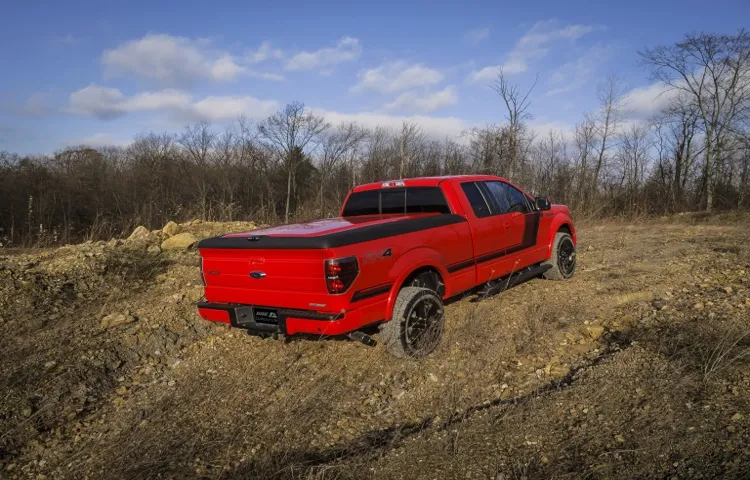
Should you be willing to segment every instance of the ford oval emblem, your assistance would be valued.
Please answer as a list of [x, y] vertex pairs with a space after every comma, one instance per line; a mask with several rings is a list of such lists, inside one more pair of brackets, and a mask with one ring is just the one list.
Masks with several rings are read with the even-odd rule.
[[250, 273], [249, 276], [255, 279], [259, 279], [264, 278], [266, 277], [266, 273], [262, 271], [254, 271]]

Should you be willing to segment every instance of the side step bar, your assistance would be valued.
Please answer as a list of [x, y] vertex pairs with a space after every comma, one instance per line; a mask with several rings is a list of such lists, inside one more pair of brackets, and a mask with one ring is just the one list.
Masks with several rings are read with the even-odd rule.
[[484, 298], [498, 293], [530, 279], [538, 276], [544, 273], [552, 267], [551, 265], [537, 265], [526, 268], [502, 278], [490, 281], [482, 289], [477, 292], [477, 296], [473, 301], [479, 301]]

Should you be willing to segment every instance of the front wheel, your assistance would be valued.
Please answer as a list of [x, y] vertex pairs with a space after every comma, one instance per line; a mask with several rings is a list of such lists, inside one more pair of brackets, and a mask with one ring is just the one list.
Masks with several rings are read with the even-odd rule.
[[543, 275], [545, 279], [560, 280], [568, 279], [574, 274], [576, 266], [576, 252], [573, 240], [570, 234], [563, 232], [558, 232], [555, 237], [552, 248], [551, 257], [542, 264], [552, 266]]
[[396, 300], [392, 319], [380, 326], [381, 337], [388, 351], [393, 355], [400, 358], [407, 357], [421, 358], [432, 352], [440, 342], [444, 327], [444, 308], [442, 300], [436, 292], [428, 288], [414, 287], [404, 287], [400, 291]]

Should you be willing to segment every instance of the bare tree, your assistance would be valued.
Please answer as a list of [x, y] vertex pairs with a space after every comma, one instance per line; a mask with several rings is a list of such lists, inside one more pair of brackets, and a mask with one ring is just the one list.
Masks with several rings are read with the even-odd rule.
[[555, 180], [558, 176], [559, 170], [565, 159], [565, 145], [561, 133], [550, 131], [547, 136], [536, 143], [533, 154], [536, 171], [533, 176], [536, 180], [531, 188], [533, 193], [542, 194], [550, 194], [555, 188]]
[[686, 184], [696, 165], [703, 149], [696, 140], [698, 118], [699, 114], [693, 103], [689, 102], [678, 96], [668, 107], [652, 120], [652, 130], [655, 136], [654, 145], [657, 155], [657, 165], [661, 180], [666, 187], [670, 202], [670, 210], [682, 211]]
[[416, 154], [417, 148], [424, 142], [425, 134], [416, 123], [404, 121], [402, 124], [401, 133], [399, 138], [400, 156], [400, 160], [397, 174], [398, 178], [403, 178], [409, 170], [411, 166], [411, 162]]
[[596, 142], [596, 137], [597, 129], [595, 121], [588, 114], [584, 114], [584, 119], [580, 123], [576, 124], [574, 131], [574, 137], [576, 178], [576, 206], [583, 210], [587, 207], [587, 195], [591, 188], [588, 184], [590, 163], [592, 163], [595, 153], [597, 147]]
[[210, 158], [217, 136], [208, 122], [200, 122], [193, 125], [186, 126], [184, 132], [178, 139], [178, 143], [185, 149], [192, 161], [193, 165], [197, 167], [199, 171], [199, 175], [193, 177], [196, 181], [196, 187], [200, 197], [201, 213], [201, 218], [205, 220], [208, 216], [208, 203], [209, 193]]
[[623, 107], [622, 103], [625, 91], [619, 78], [611, 74], [607, 79], [606, 83], [598, 89], [597, 95], [600, 103], [600, 107], [594, 118], [598, 136], [598, 143], [591, 181], [590, 201], [594, 201], [601, 179], [602, 170], [606, 166], [608, 151], [612, 145], [612, 138], [616, 136]]
[[643, 185], [650, 154], [651, 141], [648, 128], [641, 125], [631, 125], [621, 136], [622, 142], [617, 157], [620, 176], [619, 187], [624, 191], [626, 212], [632, 215], [638, 213], [637, 209], [639, 202], [640, 187]]
[[305, 158], [297, 152], [308, 153], [306, 149], [315, 148], [320, 140], [320, 135], [330, 127], [323, 117], [316, 116], [300, 102], [293, 102], [258, 125], [258, 132], [272, 150], [276, 151], [283, 163], [287, 174], [287, 188], [285, 208], [285, 222], [289, 221], [290, 205], [292, 193], [292, 181], [297, 168]]
[[651, 69], [652, 77], [684, 95], [697, 106], [705, 142], [704, 165], [702, 187], [706, 210], [712, 210], [714, 203], [715, 169], [722, 160], [721, 145], [726, 135], [730, 133], [736, 120], [749, 108], [750, 94], [750, 34], [740, 29], [736, 35], [698, 34], [688, 34], [683, 41], [672, 45], [649, 48], [639, 52], [642, 63]]
[[529, 111], [531, 104], [529, 97], [535, 86], [538, 80], [538, 76], [532, 85], [525, 93], [521, 91], [519, 86], [509, 83], [501, 69], [496, 80], [491, 87], [501, 98], [504, 104], [509, 128], [508, 131], [508, 171], [504, 174], [511, 178], [513, 178], [518, 166], [518, 162], [522, 148], [522, 137], [525, 131], [526, 126], [525, 122], [531, 118], [531, 114]]
[[353, 151], [356, 151], [368, 134], [367, 130], [354, 123], [345, 123], [340, 125], [336, 130], [325, 135], [322, 141], [319, 166], [321, 177], [318, 194], [319, 206], [321, 214], [325, 211], [324, 202], [324, 190], [335, 168], [348, 157], [351, 159]]

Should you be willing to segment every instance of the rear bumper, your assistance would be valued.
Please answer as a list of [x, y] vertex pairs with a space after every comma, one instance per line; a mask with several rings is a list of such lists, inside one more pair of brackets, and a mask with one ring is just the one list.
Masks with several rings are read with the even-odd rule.
[[[254, 333], [271, 334], [278, 333], [286, 335], [293, 335], [299, 333], [305, 333], [317, 335], [341, 335], [358, 329], [363, 326], [362, 317], [357, 310], [348, 311], [337, 314], [324, 313], [308, 310], [301, 310], [241, 304], [200, 302], [197, 306], [200, 316], [206, 320], [230, 324], [233, 327], [245, 329]], [[253, 307], [273, 310], [277, 315], [276, 322], [256, 322], [253, 311]]]

